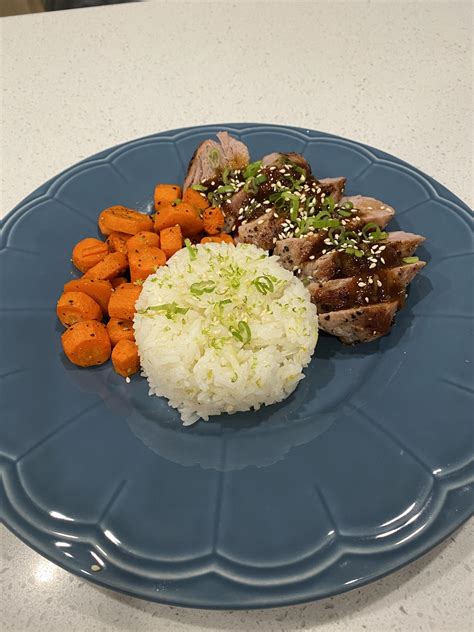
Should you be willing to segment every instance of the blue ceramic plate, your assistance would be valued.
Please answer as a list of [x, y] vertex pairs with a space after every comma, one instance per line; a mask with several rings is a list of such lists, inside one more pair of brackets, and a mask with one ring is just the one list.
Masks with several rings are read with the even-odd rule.
[[[472, 387], [470, 382], [472, 329], [472, 250], [470, 210], [444, 187], [400, 160], [364, 145], [322, 133], [285, 127], [239, 124], [194, 128], [162, 133], [107, 150], [71, 168], [46, 183], [15, 208], [3, 222], [1, 261], [1, 326], [2, 342], [1, 505], [5, 524], [30, 546], [65, 569], [108, 587], [154, 601], [195, 607], [238, 608], [277, 606], [319, 598], [359, 586], [411, 561], [444, 538], [470, 515], [473, 505]], [[107, 365], [84, 371], [65, 361], [60, 344], [61, 328], [55, 317], [55, 304], [65, 281], [75, 275], [69, 259], [73, 244], [83, 237], [97, 235], [97, 213], [108, 205], [121, 204], [143, 210], [151, 209], [154, 183], [182, 181], [188, 160], [199, 143], [223, 128], [247, 143], [254, 158], [275, 150], [303, 152], [318, 177], [346, 175], [349, 194], [361, 193], [379, 198], [398, 209], [391, 227], [421, 233], [428, 238], [418, 254], [429, 263], [412, 284], [405, 309], [398, 314], [392, 333], [379, 341], [350, 348], [323, 334], [305, 379], [287, 401], [256, 412], [219, 417], [184, 429], [164, 400], [148, 397], [146, 381], [136, 376], [129, 385]]]

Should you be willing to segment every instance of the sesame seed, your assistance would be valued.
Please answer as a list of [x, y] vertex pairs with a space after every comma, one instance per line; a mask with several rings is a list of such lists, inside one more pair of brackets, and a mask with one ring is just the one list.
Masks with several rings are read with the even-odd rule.
[[309, 255], [309, 260], [314, 260], [315, 259], [315, 255], [311, 255], [310, 257]]
[[274, 218], [278, 219], [279, 216], [278, 213], [275, 212], [273, 215]]
[[125, 379], [126, 383], [130, 383], [131, 382], [130, 377], [126, 377]]
[[369, 265], [369, 269], [372, 269], [376, 267], [376, 263], [372, 263]]
[[323, 255], [327, 253], [327, 250], [325, 249], [323, 249], [322, 252]]
[[378, 287], [382, 287], [382, 282], [379, 280], [377, 280], [377, 283]]
[[373, 284], [373, 278], [371, 277], [368, 278], [368, 283], [371, 284]]
[[297, 274], [301, 274], [302, 271], [301, 268], [298, 268], [297, 270]]
[[268, 208], [265, 210], [265, 214], [271, 213], [272, 212], [272, 208]]
[[247, 221], [245, 218], [242, 222], [242, 225], [244, 225], [248, 222]]
[[268, 200], [266, 200], [264, 201], [263, 202], [264, 205], [269, 205], [270, 203], [270, 201]]
[[384, 263], [385, 265], [385, 261], [383, 257], [380, 258], [380, 259], [383, 265]]
[[368, 297], [364, 297], [366, 298], [364, 299], [366, 303], [369, 303], [369, 298]]
[[381, 252], [386, 249], [386, 246], [385, 245], [381, 245], [380, 247], [379, 245], [379, 251], [381, 251]]
[[257, 222], [258, 225], [260, 225], [264, 223], [264, 220], [263, 219], [259, 219]]
[[366, 287], [366, 283], [362, 281], [359, 281], [357, 285], [362, 288], [362, 287]]
[[319, 194], [320, 194], [322, 190], [319, 186], [317, 189], [316, 187], [316, 193]]
[[272, 241], [274, 245], [277, 241], [277, 239], [275, 236], [272, 240]]

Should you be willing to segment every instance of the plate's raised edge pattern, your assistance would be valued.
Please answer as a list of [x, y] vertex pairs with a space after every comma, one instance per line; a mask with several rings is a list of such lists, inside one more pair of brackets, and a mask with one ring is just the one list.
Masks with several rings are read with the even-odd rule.
[[434, 483], [422, 506], [404, 516], [402, 521], [392, 524], [390, 528], [375, 534], [358, 536], [343, 535], [339, 530], [322, 544], [292, 563], [279, 566], [250, 565], [231, 558], [216, 551], [202, 556], [179, 560], [150, 558], [128, 551], [126, 555], [121, 553], [119, 548], [112, 548], [101, 525], [105, 511], [124, 485], [123, 480], [95, 522], [63, 521], [58, 528], [58, 519], [52, 520], [49, 515], [27, 492], [22, 484], [13, 460], [3, 458], [1, 473], [2, 490], [12, 513], [21, 516], [30, 529], [39, 532], [46, 538], [58, 539], [50, 535], [60, 529], [62, 538], [71, 538], [77, 543], [82, 543], [106, 552], [107, 565], [131, 572], [137, 576], [142, 576], [144, 563], [147, 570], [145, 577], [156, 581], [187, 579], [213, 572], [231, 581], [261, 588], [291, 584], [302, 582], [324, 571], [346, 554], [371, 555], [382, 553], [388, 548], [392, 550], [408, 542], [419, 533], [427, 529], [435, 522], [443, 508], [446, 497], [449, 492], [468, 486], [474, 482], [474, 460], [463, 464], [457, 471], [446, 476], [433, 476]]
[[[181, 578], [187, 579], [214, 572], [228, 581], [258, 587], [260, 591], [275, 585], [292, 587], [288, 603], [299, 601], [293, 594], [298, 584], [316, 576], [348, 554], [371, 555], [407, 545], [420, 533], [436, 525], [449, 493], [471, 485], [474, 480], [471, 461], [445, 477], [433, 477], [434, 484], [422, 507], [392, 533], [357, 537], [338, 534], [321, 547], [291, 564], [270, 568], [274, 576], [266, 576], [264, 568], [250, 566], [217, 553], [183, 562]], [[227, 124], [176, 130], [147, 137], [106, 150], [66, 170], [43, 185], [14, 208], [0, 223], [2, 230], [2, 243], [0, 250], [7, 249], [10, 230], [20, 218], [48, 199], [53, 199], [58, 190], [71, 178], [98, 165], [111, 165], [115, 172], [126, 179], [113, 163], [121, 154], [148, 145], [175, 142], [224, 129], [239, 136], [266, 131], [285, 131], [307, 145], [314, 141], [343, 145], [364, 154], [371, 162], [388, 165], [413, 177], [424, 189], [428, 200], [438, 199], [472, 226], [472, 216], [469, 207], [441, 185], [417, 169], [381, 151], [359, 143], [319, 132], [274, 125], [246, 124]], [[47, 547], [53, 545], [53, 533], [58, 527], [57, 520], [53, 520], [25, 491], [15, 464], [7, 458], [1, 461], [3, 498], [8, 499], [9, 510], [3, 510], [5, 524], [44, 555], [53, 558]], [[140, 576], [144, 559], [138, 556], [117, 554], [117, 550], [111, 549], [98, 523], [82, 524], [75, 523], [68, 529], [67, 523], [61, 524], [62, 535], [106, 551], [108, 566]], [[165, 577], [178, 578], [177, 561], [154, 561], [162, 566], [157, 575], [148, 568], [147, 578], [156, 580]], [[159, 595], [136, 593], [107, 579], [93, 576], [88, 578], [100, 584], [158, 601], [168, 601]], [[472, 504], [468, 504], [460, 513], [458, 525], [472, 514]], [[262, 604], [252, 603], [251, 607], [283, 605], [280, 598], [277, 604], [266, 598]], [[410, 555], [399, 566], [422, 554], [427, 548], [420, 545], [420, 550]], [[78, 574], [85, 571], [53, 559], [57, 563]], [[43, 513], [41, 521], [29, 522], [27, 516]], [[211, 607], [239, 607], [238, 604], [207, 604]], [[351, 584], [350, 589], [373, 578], [363, 578]], [[277, 570], [285, 573], [284, 577], [274, 578]], [[24, 497], [25, 507], [19, 507], [20, 496]], [[440, 533], [434, 544], [449, 533]], [[316, 557], [322, 556], [324, 561], [316, 564]], [[383, 545], [379, 545], [380, 535], [384, 536]], [[179, 605], [188, 605], [178, 600]], [[167, 574], [164, 567], [169, 565]]]

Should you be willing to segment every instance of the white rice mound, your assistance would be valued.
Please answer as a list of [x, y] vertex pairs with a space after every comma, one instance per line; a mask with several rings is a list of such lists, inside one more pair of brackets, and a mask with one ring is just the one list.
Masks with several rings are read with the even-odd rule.
[[183, 248], [144, 282], [141, 294], [136, 304], [134, 327], [143, 374], [148, 379], [150, 395], [164, 396], [178, 410], [185, 425], [190, 425], [200, 419], [208, 420], [209, 416], [253, 409], [281, 401], [290, 395], [304, 376], [302, 371], [309, 363], [318, 338], [317, 308], [310, 302], [309, 294], [300, 280], [279, 265], [278, 258], [250, 244], [211, 243]]

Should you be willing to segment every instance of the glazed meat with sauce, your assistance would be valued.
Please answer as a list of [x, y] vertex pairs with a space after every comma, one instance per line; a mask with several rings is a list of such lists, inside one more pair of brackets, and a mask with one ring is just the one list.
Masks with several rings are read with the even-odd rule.
[[189, 164], [183, 187], [183, 191], [190, 187], [203, 181], [211, 180], [219, 177], [226, 168], [233, 169], [242, 169], [249, 163], [249, 153], [247, 147], [243, 143], [232, 137], [226, 132], [220, 132], [217, 134], [218, 142], [210, 139], [201, 143], [193, 155]]
[[[303, 156], [293, 152], [274, 152], [253, 163], [249, 163], [248, 152], [243, 150], [240, 142], [227, 136], [221, 142], [218, 164], [214, 169], [208, 157], [215, 159], [216, 142], [208, 141], [202, 144], [191, 161], [186, 184], [197, 187], [213, 206], [220, 206], [224, 216], [224, 230], [233, 234], [236, 242], [254, 244], [279, 256], [281, 265], [297, 274], [308, 287], [312, 300], [318, 308], [320, 328], [349, 344], [373, 340], [388, 333], [397, 310], [403, 307], [408, 285], [425, 264], [414, 255], [415, 250], [425, 239], [421, 236], [399, 231], [388, 233], [383, 230], [396, 213], [390, 205], [371, 197], [359, 195], [345, 196], [346, 178], [342, 176], [318, 179]], [[243, 160], [231, 162], [234, 155], [244, 156]]]

